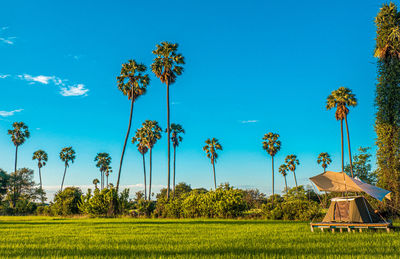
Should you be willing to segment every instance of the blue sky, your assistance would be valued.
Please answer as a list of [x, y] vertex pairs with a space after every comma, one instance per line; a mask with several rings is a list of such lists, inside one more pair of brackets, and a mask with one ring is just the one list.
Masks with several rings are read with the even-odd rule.
[[[97, 152], [109, 152], [113, 159], [112, 167], [117, 171], [129, 114], [129, 101], [117, 89], [116, 80], [123, 62], [134, 59], [149, 66], [153, 58], [152, 51], [158, 42], [167, 41], [180, 43], [179, 50], [186, 58], [185, 71], [171, 88], [171, 121], [182, 124], [187, 132], [177, 154], [177, 182], [185, 181], [195, 187], [212, 188], [212, 168], [202, 149], [205, 139], [212, 137], [218, 138], [224, 147], [216, 166], [218, 183], [229, 182], [236, 187], [257, 188], [264, 192], [271, 193], [271, 159], [262, 148], [261, 141], [263, 134], [271, 131], [281, 134], [282, 148], [276, 157], [276, 169], [288, 154], [297, 154], [301, 164], [297, 171], [299, 184], [309, 184], [308, 178], [322, 171], [315, 161], [320, 152], [330, 152], [334, 161], [330, 170], [340, 171], [340, 138], [339, 123], [334, 118], [334, 111], [325, 111], [325, 100], [332, 90], [345, 86], [351, 88], [358, 98], [359, 105], [350, 111], [349, 120], [352, 149], [374, 145], [374, 91], [376, 79], [376, 61], [373, 57], [375, 32], [374, 19], [383, 1], [197, 1], [6, 1], [0, 11], [0, 88], [2, 92], [0, 106], [0, 167], [9, 172], [13, 169], [14, 149], [7, 132], [13, 121], [24, 121], [30, 127], [31, 137], [19, 150], [19, 167], [37, 168], [31, 157], [34, 150], [43, 149], [49, 153], [49, 161], [43, 172], [43, 182], [49, 193], [57, 189], [61, 181], [64, 166], [57, 155], [64, 146], [73, 146], [77, 153], [77, 159], [68, 169], [65, 184], [86, 187], [92, 185], [92, 180], [100, 176], [93, 160]], [[153, 74], [147, 94], [138, 100], [134, 108], [133, 131], [146, 119], [157, 120], [165, 129], [166, 121], [165, 88]], [[127, 149], [121, 180], [123, 186], [134, 186], [133, 192], [142, 188], [142, 166], [139, 154], [131, 143]], [[153, 182], [156, 190], [166, 185], [166, 136], [154, 147], [154, 163]], [[277, 173], [276, 190], [283, 190], [283, 178]], [[295, 185], [291, 173], [288, 179], [289, 186]], [[111, 183], [117, 181], [115, 173], [110, 176]]]

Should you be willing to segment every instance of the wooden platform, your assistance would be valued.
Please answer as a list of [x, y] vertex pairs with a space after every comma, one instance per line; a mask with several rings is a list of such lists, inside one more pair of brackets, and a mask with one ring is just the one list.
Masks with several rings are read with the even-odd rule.
[[364, 229], [386, 229], [387, 232], [390, 232], [393, 227], [391, 222], [375, 223], [347, 223], [327, 222], [321, 222], [317, 223], [310, 223], [311, 231], [314, 232], [314, 228], [319, 228], [323, 233], [325, 229], [334, 233], [337, 229], [339, 232], [343, 232], [343, 230], [347, 230], [349, 232], [356, 232], [357, 229], [360, 233]]

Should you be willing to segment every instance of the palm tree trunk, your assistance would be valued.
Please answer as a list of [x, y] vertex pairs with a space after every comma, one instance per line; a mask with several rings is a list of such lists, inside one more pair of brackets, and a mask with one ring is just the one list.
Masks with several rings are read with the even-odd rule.
[[347, 117], [347, 115], [345, 115], [345, 119], [346, 129], [348, 145], [349, 152], [350, 166], [351, 176], [354, 177], [353, 170], [352, 160], [351, 151], [350, 139], [349, 132]]
[[108, 175], [106, 175], [106, 183], [108, 189]]
[[147, 194], [147, 190], [146, 179], [146, 175], [145, 160], [145, 155], [143, 152], [142, 157], [143, 155], [143, 161], [144, 177], [144, 195], [146, 201]]
[[39, 171], [40, 184], [41, 196], [42, 203], [44, 203], [44, 199], [42, 191], [43, 191], [42, 184], [41, 169], [41, 167], [38, 167]]
[[170, 110], [169, 93], [169, 81], [168, 79], [166, 83], [167, 87], [167, 126], [168, 144], [168, 176], [167, 193], [167, 200], [169, 199], [170, 183]]
[[67, 165], [65, 165], [65, 168], [63, 177], [61, 187], [61, 192], [63, 190], [63, 186], [66, 173], [67, 167]]
[[296, 174], [295, 173], [295, 169], [293, 172], [295, 182], [296, 188], [298, 187], [297, 182]]
[[215, 169], [215, 165], [214, 161], [212, 162], [213, 168], [214, 179], [214, 183], [215, 191], [217, 189], [216, 184], [216, 176]]
[[[16, 205], [16, 190], [17, 192], [16, 185], [16, 181], [15, 183], [16, 177], [15, 178], [14, 176], [13, 191], [14, 192], [13, 199], [13, 207], [17, 206]], [[17, 161], [18, 155], [17, 157], [18, 151], [18, 145], [16, 145], [15, 160], [15, 165], [14, 169], [15, 175], [16, 176], [17, 168]]]
[[285, 189], [286, 187], [285, 191], [287, 194], [288, 190], [286, 176], [286, 175], [284, 176], [285, 184]]
[[343, 130], [343, 119], [341, 119], [341, 158], [342, 172], [344, 172], [344, 145]]
[[149, 188], [148, 199], [150, 202], [151, 198], [151, 193], [152, 177], [152, 148], [150, 148], [149, 151], [149, 157], [150, 155], [149, 161], [150, 159], [149, 164], [150, 164], [149, 169]]
[[126, 147], [127, 141], [128, 140], [131, 127], [133, 111], [134, 103], [134, 98], [132, 94], [131, 106], [130, 111], [130, 116], [129, 121], [128, 128], [124, 143], [122, 153], [121, 155], [119, 168], [117, 181], [116, 190], [118, 194], [118, 192], [120, 182], [120, 178], [123, 161], [125, 151]]
[[174, 152], [173, 163], [173, 191], [175, 197], [175, 182], [176, 184], [175, 179], [176, 163], [176, 146], [172, 147], [174, 148]]
[[18, 171], [17, 170], [17, 161], [18, 155], [17, 157], [18, 151], [18, 145], [16, 146], [15, 159], [15, 163], [14, 172]]
[[272, 160], [272, 203], [274, 203], [274, 158], [275, 157], [271, 156]]

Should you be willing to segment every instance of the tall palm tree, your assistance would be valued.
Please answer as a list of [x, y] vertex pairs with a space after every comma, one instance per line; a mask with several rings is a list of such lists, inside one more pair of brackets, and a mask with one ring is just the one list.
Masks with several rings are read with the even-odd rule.
[[279, 136], [280, 138], [279, 134], [278, 134], [270, 132], [264, 135], [262, 145], [263, 143], [263, 149], [266, 150], [271, 157], [272, 159], [272, 203], [274, 200], [274, 157], [281, 147], [281, 141], [278, 140]]
[[107, 168], [105, 172], [106, 180], [106, 185], [107, 187], [105, 188], [109, 188], [109, 184], [108, 179], [109, 175], [112, 171], [111, 167], [110, 167], [108, 168]]
[[282, 164], [282, 166], [281, 164], [278, 170], [280, 171], [278, 172], [282, 174], [282, 176], [284, 176], [285, 184], [285, 191], [287, 194], [288, 190], [287, 181], [286, 179], [288, 167], [286, 164]]
[[154, 146], [161, 137], [161, 134], [162, 130], [157, 121], [146, 120], [142, 125], [143, 134], [142, 138], [146, 140], [144, 142], [148, 148], [149, 154], [149, 185], [148, 200], [152, 199], [151, 198], [152, 175], [152, 151]]
[[145, 65], [137, 63], [135, 60], [129, 60], [128, 63], [123, 64], [121, 70], [120, 76], [117, 77], [118, 85], [118, 89], [131, 101], [130, 114], [128, 128], [124, 143], [120, 161], [119, 169], [118, 173], [116, 190], [117, 194], [120, 182], [120, 178], [123, 161], [125, 150], [131, 127], [134, 103], [140, 96], [145, 94], [148, 85], [150, 81], [149, 75], [145, 74], [147, 68]]
[[95, 178], [93, 181], [94, 186], [95, 184], [95, 189], [98, 189], [97, 184], [100, 182], [99, 179]]
[[215, 164], [217, 160], [218, 156], [217, 150], [221, 150], [222, 151], [223, 149], [221, 145], [218, 140], [219, 139], [213, 138], [212, 139], [208, 139], [204, 142], [207, 144], [203, 147], [203, 150], [206, 152], [208, 159], [209, 157], [213, 167], [214, 181], [214, 185], [215, 189], [217, 188], [216, 185], [216, 181]]
[[285, 157], [285, 162], [289, 170], [293, 172], [296, 187], [298, 187], [297, 183], [297, 179], [296, 176], [295, 171], [297, 167], [298, 164], [299, 166], [299, 160], [296, 155], [289, 155]]
[[324, 152], [320, 153], [317, 159], [317, 162], [319, 165], [320, 163], [323, 169], [325, 173], [326, 172], [326, 168], [329, 166], [332, 161], [332, 160], [330, 156], [327, 152]]
[[[15, 158], [14, 171], [16, 174], [17, 170], [18, 151], [18, 147], [23, 144], [26, 140], [26, 139], [30, 137], [30, 133], [27, 124], [26, 126], [24, 122], [14, 122], [12, 125], [13, 129], [8, 130], [8, 135], [10, 135], [12, 141], [16, 148], [15, 154]], [[14, 179], [13, 186], [13, 193], [16, 193], [16, 184]], [[16, 204], [15, 195], [13, 195], [13, 200], [12, 202], [14, 208]]]
[[343, 124], [343, 120], [345, 120], [347, 136], [349, 152], [350, 166], [350, 171], [353, 178], [353, 170], [350, 141], [348, 124], [347, 117], [349, 111], [348, 107], [355, 107], [357, 104], [357, 100], [355, 96], [350, 89], [343, 87], [339, 87], [339, 89], [332, 91], [331, 95], [329, 95], [327, 99], [326, 105], [327, 111], [336, 107], [335, 118], [341, 122], [340, 126], [341, 128], [341, 147], [342, 173], [344, 170], [344, 155]]
[[138, 150], [139, 152], [142, 156], [143, 165], [144, 175], [144, 194], [145, 200], [147, 197], [147, 190], [146, 175], [145, 156], [145, 155], [148, 151], [148, 145], [144, 128], [142, 127], [137, 130], [135, 134], [135, 137], [132, 138], [132, 143], [138, 142], [137, 145]]
[[183, 67], [181, 65], [185, 64], [183, 55], [177, 53], [178, 47], [178, 43], [161, 42], [161, 45], [156, 44], [156, 49], [151, 52], [156, 55], [151, 66], [151, 69], [156, 76], [161, 80], [161, 82], [166, 84], [167, 106], [167, 123], [168, 147], [168, 174], [167, 195], [167, 199], [169, 199], [170, 185], [170, 109], [169, 90], [169, 86], [176, 81], [177, 76], [181, 75], [183, 71]]
[[108, 153], [102, 152], [104, 153], [98, 153], [95, 158], [94, 161], [97, 162], [96, 165], [96, 167], [100, 169], [101, 177], [100, 183], [101, 183], [100, 189], [102, 190], [104, 187], [104, 175], [107, 170], [107, 169], [111, 169], [111, 165], [110, 167], [111, 161], [111, 157]]
[[60, 155], [60, 159], [64, 162], [65, 168], [62, 181], [61, 187], [61, 191], [63, 190], [63, 186], [66, 173], [68, 167], [70, 162], [73, 163], [76, 157], [75, 152], [72, 148], [73, 147], [67, 147], [63, 148], [59, 155]]
[[16, 148], [15, 155], [15, 163], [14, 172], [18, 171], [17, 170], [17, 169], [18, 147], [23, 144], [26, 140], [26, 139], [30, 137], [30, 133], [27, 125], [23, 122], [14, 122], [12, 125], [13, 129], [8, 130], [8, 135], [10, 135], [12, 141]]
[[181, 125], [179, 124], [172, 123], [171, 126], [170, 130], [172, 134], [171, 141], [173, 145], [174, 152], [173, 161], [173, 192], [175, 195], [175, 184], [176, 166], [176, 149], [179, 145], [180, 141], [181, 143], [183, 139], [180, 135], [185, 133], [185, 131]]
[[[37, 160], [38, 164], [39, 177], [40, 181], [40, 188], [41, 192], [43, 190], [42, 185], [41, 168], [46, 165], [46, 164], [48, 160], [48, 155], [45, 151], [41, 150], [38, 150], [33, 153], [32, 161], [33, 160]], [[44, 203], [44, 198], [42, 193], [41, 197], [42, 199], [42, 203]]]

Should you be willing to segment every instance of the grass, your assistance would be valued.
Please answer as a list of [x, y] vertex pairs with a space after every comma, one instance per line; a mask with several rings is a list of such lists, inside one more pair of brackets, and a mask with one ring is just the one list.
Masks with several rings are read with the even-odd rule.
[[122, 218], [118, 219], [69, 219], [45, 217], [0, 217], [0, 257], [25, 257], [104, 258], [116, 257], [135, 258], [259, 258], [321, 257], [386, 258], [390, 257], [395, 258], [400, 256], [400, 232], [388, 233], [384, 231], [356, 233], [325, 233], [317, 232], [311, 233], [308, 223], [252, 220], [175, 220]]

